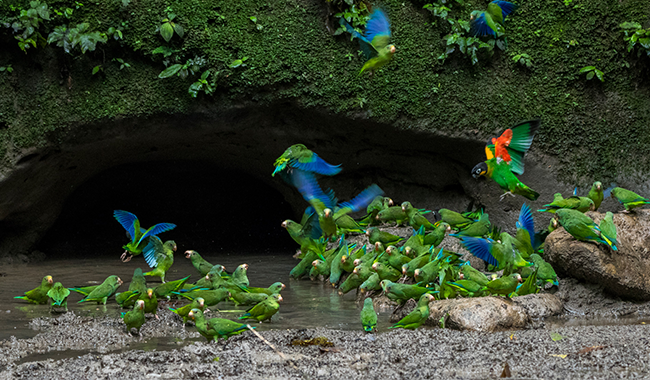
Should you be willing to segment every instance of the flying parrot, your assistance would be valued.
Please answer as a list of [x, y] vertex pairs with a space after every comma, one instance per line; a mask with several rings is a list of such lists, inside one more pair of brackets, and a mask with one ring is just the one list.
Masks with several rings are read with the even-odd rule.
[[315, 153], [302, 144], [295, 144], [285, 150], [285, 152], [275, 161], [272, 176], [278, 173], [282, 175], [288, 174], [294, 169], [298, 169], [318, 174], [331, 176], [337, 174], [341, 171], [341, 165], [332, 165], [323, 160]]
[[364, 71], [368, 70], [372, 72], [377, 71], [389, 63], [393, 55], [396, 51], [396, 46], [390, 43], [391, 32], [390, 29], [390, 22], [385, 12], [380, 9], [376, 9], [371, 13], [370, 18], [366, 25], [364, 36], [358, 32], [343, 18], [340, 19], [340, 23], [353, 37], [359, 40], [360, 47], [367, 61], [359, 72], [360, 76]]
[[501, 1], [495, 0], [488, 4], [487, 11], [474, 11], [471, 13], [470, 28], [470, 34], [475, 37], [489, 35], [495, 37], [501, 37], [505, 32], [505, 27], [504, 22], [506, 17], [511, 13], [518, 8], [518, 5], [505, 1]]
[[524, 174], [524, 166], [523, 159], [525, 154], [529, 149], [540, 123], [538, 119], [519, 124], [511, 129], [507, 129], [500, 137], [491, 139], [485, 149], [487, 160], [476, 165], [472, 170], [472, 174], [474, 178], [485, 176], [493, 180], [506, 192], [501, 196], [501, 200], [507, 194], [511, 195], [518, 194], [534, 201], [539, 197], [539, 194], [521, 182], [513, 173], [520, 174]]
[[154, 248], [154, 256], [145, 257], [150, 267], [156, 267], [151, 271], [144, 273], [145, 276], [156, 276], [161, 278], [162, 283], [165, 283], [165, 275], [174, 262], [174, 253], [177, 249], [177, 246], [175, 242], [171, 240], [167, 241], [163, 244], [161, 240], [156, 236], [151, 236], [150, 241]]
[[[140, 227], [140, 223], [137, 217], [133, 214], [129, 212], [121, 210], [114, 210], [114, 218], [119, 222], [126, 231], [128, 236], [131, 240], [128, 244], [124, 245], [125, 252], [120, 257], [123, 262], [127, 262], [131, 260], [133, 256], [138, 255], [144, 252], [145, 259], [149, 262], [154, 254], [153, 247], [150, 243], [150, 237], [174, 229], [177, 225], [170, 223], [160, 223], [153, 226], [146, 230]], [[125, 255], [130, 254], [128, 258]]]

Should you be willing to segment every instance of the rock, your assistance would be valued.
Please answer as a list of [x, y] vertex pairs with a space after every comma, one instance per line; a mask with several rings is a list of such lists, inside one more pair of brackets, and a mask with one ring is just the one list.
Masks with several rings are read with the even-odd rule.
[[[545, 259], [551, 263], [557, 271], [563, 272], [572, 277], [596, 284], [603, 285], [608, 292], [626, 299], [643, 300], [650, 300], [650, 246], [650, 210], [638, 210], [630, 214], [616, 213], [613, 219], [618, 231], [618, 251], [614, 251], [602, 244], [578, 241], [561, 228], [551, 233], [546, 239], [544, 253]], [[598, 223], [606, 215], [596, 212], [589, 212], [588, 215]]]
[[[552, 294], [543, 293], [528, 295], [507, 300], [500, 297], [488, 297], [453, 299], [436, 301], [430, 304], [430, 316], [425, 324], [431, 326], [437, 326], [442, 318], [445, 317], [445, 327], [461, 330], [469, 330], [491, 332], [515, 328], [524, 328], [534, 319], [552, 316], [561, 313], [563, 308], [562, 302]], [[410, 312], [414, 307], [415, 303], [407, 303], [404, 307], [396, 310], [391, 317], [391, 322], [396, 322]]]

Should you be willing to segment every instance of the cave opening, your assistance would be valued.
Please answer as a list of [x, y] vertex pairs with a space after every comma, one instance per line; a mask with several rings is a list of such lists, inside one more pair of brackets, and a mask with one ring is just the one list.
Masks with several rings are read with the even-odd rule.
[[289, 253], [295, 250], [295, 245], [280, 223], [285, 219], [293, 217], [293, 210], [280, 192], [252, 175], [218, 166], [213, 163], [199, 160], [174, 160], [124, 164], [108, 169], [94, 176], [79, 186], [67, 199], [61, 213], [54, 224], [35, 247], [51, 258], [63, 258], [82, 257], [86, 258], [119, 256], [122, 251], [121, 246], [128, 242], [124, 229], [113, 217], [113, 210], [120, 209], [135, 213], [145, 229], [157, 223], [168, 222], [178, 225], [175, 229], [158, 235], [163, 241], [173, 240], [178, 244], [178, 253], [189, 249], [212, 254], [255, 254], [284, 251]]

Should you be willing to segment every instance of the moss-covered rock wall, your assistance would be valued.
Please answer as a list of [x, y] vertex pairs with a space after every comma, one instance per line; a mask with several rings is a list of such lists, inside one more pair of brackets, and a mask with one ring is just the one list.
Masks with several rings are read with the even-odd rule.
[[[246, 103], [275, 103], [288, 100], [306, 108], [315, 107], [356, 118], [369, 118], [401, 128], [420, 128], [435, 132], [458, 134], [478, 132], [480, 137], [487, 136], [520, 120], [540, 116], [544, 122], [535, 144], [536, 151], [559, 158], [562, 177], [589, 183], [591, 175], [611, 179], [620, 174], [647, 171], [650, 163], [650, 93], [648, 85], [648, 58], [628, 53], [619, 24], [625, 21], [647, 22], [650, 12], [650, 0], [620, 0], [527, 1], [507, 20], [508, 48], [489, 57], [482, 55], [477, 65], [458, 52], [443, 62], [437, 59], [445, 48], [442, 38], [450, 30], [445, 21], [433, 17], [418, 0], [382, 1], [392, 20], [394, 41], [398, 50], [392, 63], [371, 78], [356, 75], [362, 64], [357, 45], [344, 36], [334, 36], [328, 3], [318, 0], [176, 1], [148, 0], [89, 2], [62, 0], [48, 2], [52, 17], [39, 28], [44, 37], [57, 25], [88, 22], [92, 30], [106, 32], [109, 27], [122, 28], [123, 40], [110, 40], [92, 52], [67, 54], [59, 47], [29, 48], [26, 54], [19, 49], [11, 28], [2, 28], [0, 66], [11, 64], [14, 72], [0, 72], [0, 138], [5, 164], [11, 166], [15, 149], [55, 143], [69, 131], [93, 122], [163, 113], [177, 114], [193, 111], [209, 103], [225, 108]], [[186, 88], [199, 77], [159, 79], [158, 75], [164, 68], [162, 54], [152, 54], [160, 45], [179, 50], [169, 58], [181, 63], [200, 55], [209, 62], [200, 70], [212, 69], [212, 78], [218, 78], [216, 94], [190, 98]], [[177, 15], [174, 21], [185, 28], [184, 39], [176, 35], [167, 44], [157, 30], [170, 11]], [[4, 22], [30, 6], [25, 1], [7, 0], [0, 7]], [[592, 64], [605, 73], [605, 82], [587, 81], [578, 69]], [[510, 59], [519, 53], [529, 54], [535, 64], [530, 69]], [[455, 5], [460, 17], [468, 10], [486, 8], [486, 3]], [[232, 60], [248, 57], [243, 66], [230, 68]], [[53, 12], [74, 9], [70, 20]], [[122, 58], [132, 67], [120, 69], [114, 58]], [[92, 68], [100, 64], [104, 70], [92, 76]]]

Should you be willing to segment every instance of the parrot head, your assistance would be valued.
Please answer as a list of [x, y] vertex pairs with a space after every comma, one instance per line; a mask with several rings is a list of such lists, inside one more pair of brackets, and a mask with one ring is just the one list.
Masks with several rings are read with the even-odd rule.
[[283, 301], [283, 297], [282, 296], [278, 294], [279, 295], [276, 295], [274, 296], [278, 302], [279, 302]]
[[463, 280], [465, 276], [464, 275], [461, 271], [459, 274], [459, 279], [462, 280]]
[[353, 265], [356, 267], [362, 263], [362, 260], [360, 259], [356, 259], [353, 261]]
[[249, 266], [247, 265], [249, 264], [244, 264], [246, 263], [242, 264], [239, 266], [243, 268], [243, 270], [247, 270]]
[[401, 204], [402, 211], [406, 212], [408, 209], [412, 208], [412, 206], [410, 202], [406, 201]]
[[414, 272], [414, 277], [417, 277], [415, 278], [419, 277], [419, 276], [421, 272], [421, 270], [420, 269], [416, 269]]
[[190, 259], [196, 252], [192, 250], [187, 250], [185, 253], [185, 257], [188, 259]]
[[474, 19], [479, 17], [481, 12], [482, 11], [474, 10], [476, 11], [472, 11], [470, 15], [470, 20], [474, 20]]
[[209, 274], [205, 276], [205, 280], [210, 281], [211, 279]]
[[434, 300], [435, 300], [435, 299], [434, 295], [430, 293], [426, 293], [426, 295], [429, 301], [430, 302]]
[[598, 181], [594, 183], [594, 187], [595, 187], [597, 191], [601, 191], [602, 189], [602, 183]]
[[387, 202], [389, 206], [393, 206], [394, 204], [393, 200], [390, 198], [388, 198], [388, 202]]
[[149, 288], [147, 290], [147, 296], [151, 299], [153, 295], [153, 289]]
[[377, 262], [372, 265], [372, 269], [376, 271], [379, 268], [380, 264], [381, 263]]
[[405, 255], [410, 257], [411, 255], [412, 248], [409, 246], [408, 246], [404, 248], [405, 254]]
[[341, 257], [341, 263], [345, 263], [347, 260], [348, 256], [344, 255]]
[[355, 267], [353, 270], [353, 274], [357, 274], [357, 276], [359, 272], [358, 267]]
[[488, 167], [486, 163], [482, 162], [478, 164], [472, 169], [472, 176], [475, 178], [479, 178], [477, 177], [484, 176], [488, 171]]
[[393, 250], [397, 248], [391, 245], [386, 248], [386, 252], [388, 255], [392, 255]]
[[144, 300], [138, 300], [136, 303], [136, 308], [141, 309], [141, 310], [144, 309], [145, 304]]
[[289, 220], [286, 220], [282, 222], [281, 226], [286, 229], [288, 225]]
[[403, 275], [407, 275], [406, 274], [408, 270], [408, 265], [406, 264], [405, 263], [402, 267], [402, 271]]
[[193, 320], [195, 320], [195, 316], [200, 315], [202, 313], [200, 309], [193, 309], [188, 313], [188, 317], [192, 319]]
[[312, 265], [313, 267], [317, 267], [317, 264], [318, 266], [320, 260], [319, 259], [315, 259], [317, 260], [312, 261]]
[[327, 218], [331, 218], [332, 214], [332, 210], [328, 208], [327, 208], [323, 210], [324, 217]]
[[48, 275], [44, 278], [51, 286], [53, 283], [53, 281], [52, 276]]
[[595, 211], [595, 205], [592, 201], [592, 203], [590, 203], [589, 210], [591, 211]]
[[520, 274], [516, 273], [515, 276], [518, 282], [521, 283], [523, 282], [523, 280]]
[[374, 245], [374, 250], [377, 251], [381, 251], [382, 249], [382, 243], [378, 241]]

